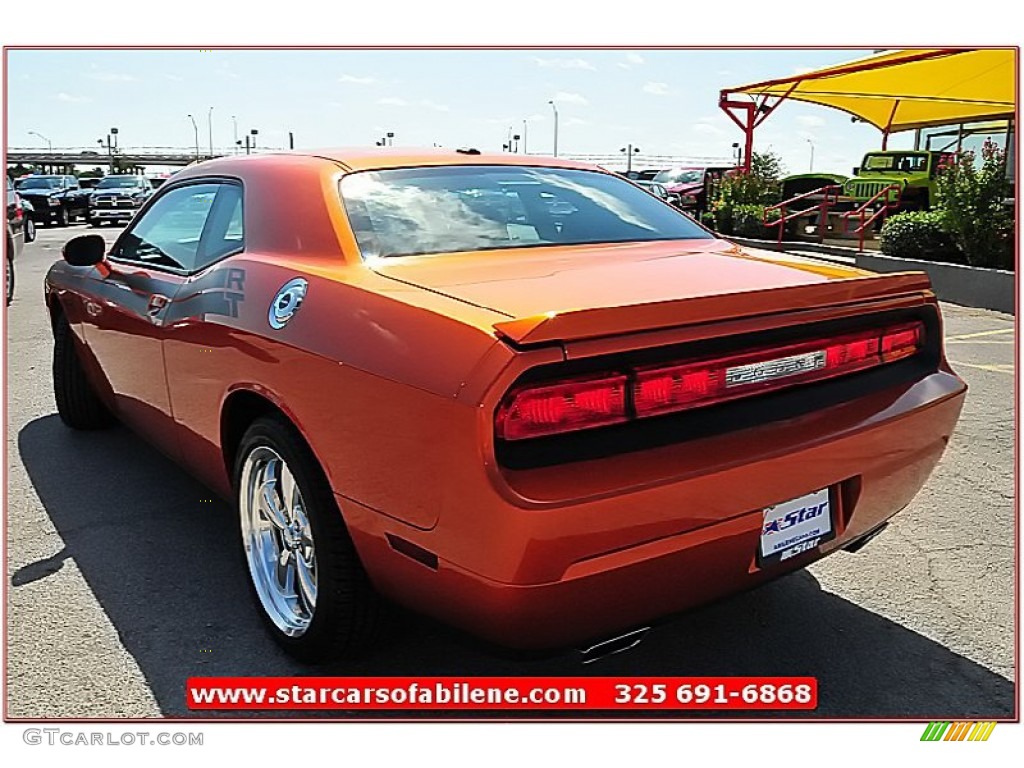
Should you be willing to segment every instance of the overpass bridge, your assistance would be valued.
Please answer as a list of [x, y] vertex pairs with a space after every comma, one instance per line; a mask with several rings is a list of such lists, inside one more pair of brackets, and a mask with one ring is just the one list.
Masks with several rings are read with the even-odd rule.
[[76, 166], [115, 168], [123, 172], [143, 172], [147, 166], [186, 166], [198, 161], [236, 153], [236, 148], [215, 148], [212, 156], [209, 151], [171, 147], [119, 147], [116, 152], [97, 151], [89, 147], [66, 147], [47, 149], [11, 147], [7, 149], [6, 162], [8, 167], [21, 164], [35, 166], [45, 173], [71, 173]]

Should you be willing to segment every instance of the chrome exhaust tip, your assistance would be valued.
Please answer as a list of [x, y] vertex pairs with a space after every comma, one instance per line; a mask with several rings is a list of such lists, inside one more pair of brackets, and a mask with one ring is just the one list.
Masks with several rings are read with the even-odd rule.
[[597, 643], [591, 646], [580, 649], [582, 664], [589, 664], [604, 658], [633, 649], [642, 642], [650, 631], [650, 627], [642, 627]]

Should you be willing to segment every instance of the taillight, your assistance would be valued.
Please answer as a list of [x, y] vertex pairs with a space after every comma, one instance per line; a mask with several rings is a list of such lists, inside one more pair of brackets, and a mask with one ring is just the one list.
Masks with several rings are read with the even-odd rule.
[[883, 335], [881, 341], [881, 353], [883, 362], [890, 362], [911, 356], [921, 349], [923, 342], [923, 323], [916, 323], [911, 325], [888, 329]]
[[[758, 348], [721, 357], [668, 365], [663, 364], [634, 369], [625, 374], [571, 379], [517, 388], [507, 395], [495, 418], [498, 439], [514, 440], [597, 427], [657, 415], [706, 406], [861, 371], [913, 356], [924, 347], [924, 326], [921, 321], [884, 328], [770, 348]], [[627, 402], [626, 389], [632, 394], [631, 403]]]
[[506, 397], [496, 417], [497, 436], [502, 439], [515, 440], [620, 423], [626, 420], [626, 396], [627, 378], [624, 374], [597, 378], [568, 379], [557, 382], [515, 390]]
[[923, 342], [923, 323], [917, 323], [767, 349], [755, 350], [678, 366], [660, 366], [636, 370], [633, 387], [636, 417], [650, 416], [718, 403], [851, 373], [908, 357], [920, 350]]

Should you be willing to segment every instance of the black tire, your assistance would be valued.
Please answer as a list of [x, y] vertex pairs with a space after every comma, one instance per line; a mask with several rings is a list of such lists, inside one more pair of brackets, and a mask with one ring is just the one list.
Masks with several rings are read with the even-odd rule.
[[70, 224], [71, 218], [68, 209], [62, 206], [57, 213], [57, 218], [56, 222], [57, 226], [65, 227]]
[[61, 313], [56, 322], [54, 333], [53, 381], [55, 399], [59, 416], [66, 426], [78, 430], [93, 430], [108, 426], [112, 420], [110, 413], [99, 399], [87, 378], [79, 357], [74, 335], [66, 317]]
[[103, 223], [101, 219], [89, 219], [88, 223], [90, 227], [100, 227]]
[[383, 615], [382, 600], [373, 589], [352, 542], [326, 476], [301, 434], [283, 417], [274, 415], [255, 419], [242, 438], [235, 458], [234, 473], [236, 511], [242, 521], [242, 495], [241, 481], [246, 459], [259, 447], [269, 447], [281, 457], [291, 471], [302, 498], [312, 531], [316, 557], [317, 587], [316, 605], [307, 629], [298, 637], [285, 634], [268, 615], [256, 589], [243, 542], [240, 547], [253, 601], [275, 641], [289, 654], [306, 663], [318, 663], [359, 654], [367, 649], [378, 635]]
[[12, 254], [13, 250], [13, 244], [8, 242], [8, 246], [7, 265], [5, 277], [6, 287], [6, 305], [10, 305], [13, 299], [15, 284], [15, 276], [14, 263]]
[[35, 223], [31, 216], [26, 216], [24, 219], [24, 223], [25, 243], [32, 243], [36, 238], [36, 228]]

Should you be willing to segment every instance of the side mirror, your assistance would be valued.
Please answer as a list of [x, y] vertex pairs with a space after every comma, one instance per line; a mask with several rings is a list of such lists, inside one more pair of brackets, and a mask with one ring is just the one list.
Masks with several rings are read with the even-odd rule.
[[852, 176], [857, 176], [860, 170], [859, 166], [854, 166], [851, 172]]
[[93, 266], [103, 261], [105, 257], [106, 245], [104, 238], [96, 233], [74, 237], [63, 246], [62, 255], [65, 261], [73, 266]]

